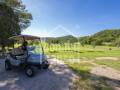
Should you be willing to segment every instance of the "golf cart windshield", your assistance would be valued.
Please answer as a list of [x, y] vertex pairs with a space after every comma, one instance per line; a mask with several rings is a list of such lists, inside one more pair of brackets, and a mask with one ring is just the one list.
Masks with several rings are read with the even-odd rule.
[[42, 54], [43, 53], [42, 48], [42, 46], [41, 46], [39, 41], [33, 40], [35, 41], [29, 41], [28, 44], [28, 48], [27, 46], [28, 50], [28, 53], [38, 54]]
[[26, 42], [26, 40], [28, 44], [27, 47], [28, 53], [40, 54], [44, 54], [43, 48], [41, 44], [40, 37], [28, 35], [17, 35], [19, 36], [15, 36], [8, 38], [10, 39], [20, 41], [22, 40], [22, 42]]

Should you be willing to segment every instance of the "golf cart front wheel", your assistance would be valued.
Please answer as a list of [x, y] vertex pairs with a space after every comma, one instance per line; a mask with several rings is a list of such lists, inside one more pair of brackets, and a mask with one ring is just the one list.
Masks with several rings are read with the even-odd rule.
[[44, 64], [43, 69], [48, 69], [49, 65], [45, 65]]
[[25, 72], [28, 77], [30, 77], [34, 76], [34, 72], [33, 68], [28, 66], [27, 68], [26, 66]]
[[5, 69], [7, 70], [11, 70], [11, 65], [9, 61], [5, 61]]
[[48, 69], [49, 65], [49, 63], [50, 62], [47, 61], [43, 62], [42, 67], [44, 69]]

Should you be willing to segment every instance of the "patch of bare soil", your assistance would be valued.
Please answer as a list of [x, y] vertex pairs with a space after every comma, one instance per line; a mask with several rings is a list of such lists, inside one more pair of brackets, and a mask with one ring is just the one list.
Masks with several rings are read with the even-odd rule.
[[120, 90], [120, 72], [111, 68], [104, 66], [96, 66], [92, 68], [91, 73], [96, 75], [100, 77], [101, 78], [102, 78], [106, 81], [108, 85], [112, 86], [115, 90]]
[[116, 57], [96, 57], [98, 58], [94, 58], [97, 60], [120, 60]]
[[116, 57], [98, 57], [94, 59], [98, 60], [118, 60], [118, 58]]

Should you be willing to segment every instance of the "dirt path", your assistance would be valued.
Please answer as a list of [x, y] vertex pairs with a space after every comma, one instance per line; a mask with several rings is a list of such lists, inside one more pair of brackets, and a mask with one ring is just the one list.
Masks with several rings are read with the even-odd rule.
[[0, 90], [69, 90], [69, 89], [72, 84], [72, 80], [75, 76], [75, 74], [70, 70], [68, 68], [63, 62], [56, 60], [51, 59], [49, 60], [51, 64], [51, 65], [49, 69], [45, 71], [46, 70], [40, 70], [36, 69], [36, 74], [33, 78], [29, 78], [25, 75], [23, 71], [16, 69], [14, 69], [10, 71], [5, 71], [4, 67], [4, 63], [1, 59], [0, 64]]
[[[99, 65], [95, 63], [94, 64], [94, 60], [89, 60], [91, 61], [80, 61], [84, 63], [86, 63], [84, 62], [92, 64], [94, 66], [91, 70], [90, 73], [93, 74], [94, 78], [98, 78], [98, 77], [101, 78], [105, 79], [105, 81], [106, 81], [108, 85], [112, 86], [115, 90], [120, 90], [120, 71], [118, 71], [112, 68], [108, 67], [104, 65]], [[110, 60], [118, 60], [118, 58], [112, 57], [98, 57], [100, 58], [96, 58], [96, 60], [103, 60], [101, 59]], [[97, 77], [95, 77], [96, 75]]]
[[[120, 72], [111, 68], [106, 66], [102, 66], [102, 65], [95, 65], [95, 64], [94, 65], [96, 66], [92, 68], [91, 73], [104, 78], [108, 85], [112, 86], [115, 90], [120, 90]], [[92, 63], [93, 64], [93, 63]]]

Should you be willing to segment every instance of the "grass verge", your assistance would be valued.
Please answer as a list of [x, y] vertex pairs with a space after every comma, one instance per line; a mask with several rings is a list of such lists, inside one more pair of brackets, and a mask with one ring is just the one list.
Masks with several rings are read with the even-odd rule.
[[109, 67], [113, 68], [117, 70], [120, 70], [120, 60], [98, 60], [94, 61], [94, 62], [100, 65], [105, 65]]
[[98, 79], [98, 76], [94, 75], [91, 74], [90, 71], [93, 66], [92, 64], [84, 62], [85, 63], [81, 62], [83, 63], [76, 63], [66, 62], [67, 65], [74, 71], [76, 72], [79, 77], [74, 80], [73, 85], [71, 88], [71, 90], [113, 90], [112, 87], [111, 87], [108, 85], [106, 83], [104, 79], [100, 77]]

